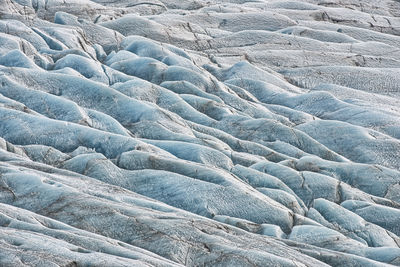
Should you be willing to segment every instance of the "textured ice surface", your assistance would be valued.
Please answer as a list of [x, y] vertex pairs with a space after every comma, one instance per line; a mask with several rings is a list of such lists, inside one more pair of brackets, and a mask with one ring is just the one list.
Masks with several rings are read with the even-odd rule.
[[0, 0], [0, 266], [381, 266], [400, 265], [400, 2], [392, 0], [369, 1], [285, 0], [230, 1], [126, 0], [44, 1]]

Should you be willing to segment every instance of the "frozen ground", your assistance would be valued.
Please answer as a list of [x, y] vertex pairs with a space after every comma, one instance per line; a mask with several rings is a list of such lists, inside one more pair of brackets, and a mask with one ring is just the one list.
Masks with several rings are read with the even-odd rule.
[[392, 0], [367, 1], [351, 0], [230, 0], [189, 1], [173, 0], [0, 0], [0, 266], [379, 266], [400, 265], [400, 2]]

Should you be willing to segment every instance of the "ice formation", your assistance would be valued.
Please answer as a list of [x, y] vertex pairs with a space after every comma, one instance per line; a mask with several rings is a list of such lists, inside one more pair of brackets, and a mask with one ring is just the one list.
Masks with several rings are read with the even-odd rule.
[[0, 0], [0, 266], [381, 266], [400, 265], [400, 2], [393, 0], [368, 1], [348, 0], [186, 0]]

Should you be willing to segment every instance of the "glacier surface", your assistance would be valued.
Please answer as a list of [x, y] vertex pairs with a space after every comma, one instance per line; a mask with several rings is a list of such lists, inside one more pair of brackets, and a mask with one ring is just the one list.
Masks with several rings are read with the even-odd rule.
[[0, 266], [400, 266], [400, 2], [393, 0], [368, 1], [348, 0], [212, 0], [208, 1], [150, 0], [0, 0]]

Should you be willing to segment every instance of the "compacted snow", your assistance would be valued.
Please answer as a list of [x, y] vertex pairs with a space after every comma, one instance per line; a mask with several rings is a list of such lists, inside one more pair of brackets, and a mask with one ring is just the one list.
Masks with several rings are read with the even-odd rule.
[[366, 1], [352, 0], [216, 0], [202, 1], [160, 0], [0, 0], [0, 266], [379, 266], [400, 265], [400, 2], [393, 0]]

